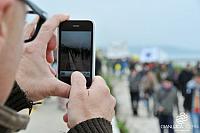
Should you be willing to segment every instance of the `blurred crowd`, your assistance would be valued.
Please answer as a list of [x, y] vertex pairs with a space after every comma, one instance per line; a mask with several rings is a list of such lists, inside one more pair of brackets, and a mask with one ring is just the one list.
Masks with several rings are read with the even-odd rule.
[[[191, 127], [194, 133], [200, 133], [200, 62], [197, 62], [196, 65], [192, 65], [188, 64], [184, 66], [175, 66], [173, 62], [165, 63], [141, 63], [137, 61], [130, 61], [127, 59], [120, 60], [110, 61], [111, 63], [112, 71], [114, 75], [120, 78], [124, 75], [129, 75], [128, 77], [129, 87], [131, 99], [132, 111], [134, 116], [139, 116], [141, 112], [138, 112], [139, 105], [139, 101], [144, 101], [147, 112], [149, 118], [153, 116], [158, 118], [161, 133], [164, 133], [164, 130], [168, 130], [169, 133], [174, 133], [174, 114], [179, 115], [184, 112], [189, 114], [191, 121]], [[180, 97], [182, 94], [183, 103], [181, 106], [179, 100], [178, 94]], [[184, 108], [184, 111], [180, 112], [180, 108]], [[164, 125], [168, 125], [167, 129], [164, 128]]]
[[[200, 131], [200, 90], [200, 61], [194, 66], [187, 64], [185, 67], [179, 68], [174, 67], [172, 63], [161, 63], [163, 64], [155, 63], [143, 63], [143, 64], [136, 62], [130, 62], [129, 66], [130, 72], [129, 79], [128, 77], [130, 92], [133, 115], [138, 116], [138, 103], [141, 99], [145, 101], [147, 110], [149, 116], [153, 115], [157, 117], [160, 125], [161, 133], [165, 132], [164, 131], [163, 125], [169, 125], [174, 126], [174, 121], [173, 114], [174, 108], [175, 106], [178, 114], [180, 114], [179, 106], [183, 106], [185, 112], [189, 112], [191, 118], [193, 130], [194, 133], [199, 133]], [[177, 96], [178, 90], [183, 95], [184, 101], [183, 105], [179, 105], [178, 98], [178, 94]], [[153, 99], [153, 109], [149, 104], [149, 99]], [[168, 128], [169, 133], [173, 133], [175, 129], [171, 128]]]

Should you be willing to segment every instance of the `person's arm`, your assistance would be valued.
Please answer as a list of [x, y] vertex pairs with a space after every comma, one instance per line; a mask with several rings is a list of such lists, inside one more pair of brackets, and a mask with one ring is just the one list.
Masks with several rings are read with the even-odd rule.
[[110, 122], [105, 119], [101, 118], [95, 118], [93, 119], [92, 119], [82, 122], [81, 123], [77, 125], [73, 128], [68, 131], [68, 133], [112, 133], [112, 127]]
[[18, 84], [16, 83], [18, 82], [15, 82], [11, 93], [5, 104], [5, 106], [6, 106], [18, 112], [19, 111], [20, 111], [27, 108], [31, 109], [33, 104], [33, 102], [27, 98], [25, 92], [21, 90]]
[[[111, 123], [107, 120], [103, 118], [93, 118], [95, 119], [90, 119], [80, 123], [73, 128], [72, 128], [67, 132], [70, 133], [88, 133], [92, 132], [101, 133], [112, 133], [112, 128]], [[24, 109], [29, 108], [31, 111], [33, 104], [33, 102], [27, 98], [25, 92], [22, 91], [16, 81], [13, 87], [13, 89], [8, 99], [5, 104], [8, 107], [16, 111], [20, 111]], [[0, 127], [1, 130], [0, 131], [6, 131], [6, 128]]]
[[29, 117], [21, 115], [15, 112], [17, 111], [17, 112], [26, 108], [32, 109], [33, 102], [27, 98], [25, 94], [20, 88], [16, 82], [15, 83], [13, 87], [12, 91], [9, 97], [5, 103], [4, 106], [0, 106], [0, 115], [2, 119], [0, 119], [0, 133], [6, 133], [12, 131], [10, 130], [15, 131], [22, 129], [25, 129], [29, 120]]
[[32, 106], [36, 104], [40, 104], [40, 102], [33, 102], [32, 100], [28, 99], [26, 94], [20, 87], [16, 81], [15, 82], [13, 86], [12, 90], [5, 104], [5, 106], [6, 106], [18, 112], [24, 109], [29, 109], [29, 114], [31, 113], [32, 107]]

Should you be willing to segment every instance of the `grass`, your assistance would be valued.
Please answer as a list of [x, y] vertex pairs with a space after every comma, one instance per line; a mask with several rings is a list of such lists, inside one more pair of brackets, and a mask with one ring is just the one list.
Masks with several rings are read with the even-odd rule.
[[[120, 131], [120, 133], [129, 133], [127, 126], [126, 128], [126, 123], [125, 122], [120, 120], [117, 118], [117, 125]], [[113, 93], [113, 88], [112, 81], [114, 78], [112, 76], [106, 75], [104, 73], [103, 77], [107, 84], [110, 89], [110, 90], [113, 95], [112, 91]], [[117, 110], [116, 111], [117, 113]]]
[[117, 125], [120, 131], [120, 133], [129, 133], [127, 126], [126, 128], [126, 123], [123, 121], [119, 121], [121, 120], [117, 119]]

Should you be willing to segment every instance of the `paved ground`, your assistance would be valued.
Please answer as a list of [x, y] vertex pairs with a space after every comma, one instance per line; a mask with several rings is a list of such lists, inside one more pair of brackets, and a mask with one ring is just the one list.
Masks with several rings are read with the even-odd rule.
[[[139, 117], [133, 117], [131, 110], [130, 97], [128, 88], [128, 84], [126, 80], [126, 78], [125, 78], [121, 80], [116, 80], [113, 82], [114, 86], [114, 93], [116, 97], [118, 104], [118, 115], [120, 119], [126, 121], [126, 124], [129, 130], [129, 133], [159, 133], [159, 128], [157, 119], [154, 117], [148, 117], [146, 110], [146, 109], [143, 102], [140, 102], [139, 111]], [[26, 131], [19, 132], [22, 133], [63, 133], [68, 131], [67, 127], [65, 123], [63, 122], [62, 117], [65, 112], [59, 109], [58, 108], [58, 104], [57, 99], [53, 98], [47, 100], [43, 105], [38, 107], [36, 111], [33, 112], [31, 116], [31, 120], [28, 127]], [[115, 125], [114, 127], [114, 133], [119, 133]], [[179, 133], [189, 133], [192, 131], [190, 130], [188, 131], [183, 131]], [[180, 105], [182, 105], [182, 99], [180, 95]], [[190, 124], [189, 120], [186, 124], [185, 122], [186, 125], [191, 125]]]
[[[43, 105], [38, 106], [38, 108], [32, 112], [31, 117], [31, 118], [30, 122], [26, 131], [22, 131], [19, 133], [64, 133], [68, 131], [68, 129], [66, 125], [66, 123], [64, 123], [62, 119], [63, 115], [65, 112], [58, 108], [58, 99], [54, 98], [51, 98], [47, 100], [46, 99]], [[115, 121], [113, 121], [113, 132], [115, 133], [119, 133], [118, 128], [114, 125], [116, 125]], [[25, 113], [25, 111], [21, 112], [24, 113]]]
[[[131, 109], [130, 96], [128, 87], [128, 83], [126, 79], [126, 77], [122, 78], [123, 79], [113, 81], [114, 88], [113, 90], [118, 103], [118, 117], [122, 120], [126, 122], [126, 125], [129, 130], [129, 133], [158, 133], [160, 132], [157, 118], [152, 116], [153, 117], [148, 117], [147, 112], [145, 107], [144, 102], [141, 101], [139, 104], [139, 116], [137, 117], [133, 117]], [[175, 131], [178, 133], [189, 133], [192, 131], [190, 130], [188, 131]], [[181, 107], [183, 100], [181, 96], [179, 96], [179, 103]], [[183, 124], [187, 126], [191, 125], [190, 124], [190, 121], [189, 120]], [[182, 107], [181, 110], [182, 111], [183, 111]], [[153, 104], [153, 101], [152, 102]]]
[[63, 133], [67, 131], [68, 130], [66, 124], [63, 122], [62, 117], [64, 113], [65, 112], [59, 109], [58, 110], [57, 99], [53, 98], [46, 100], [44, 104], [39, 106], [38, 106], [37, 110], [33, 111], [31, 115], [31, 119], [27, 129], [26, 131], [22, 131], [19, 133]]

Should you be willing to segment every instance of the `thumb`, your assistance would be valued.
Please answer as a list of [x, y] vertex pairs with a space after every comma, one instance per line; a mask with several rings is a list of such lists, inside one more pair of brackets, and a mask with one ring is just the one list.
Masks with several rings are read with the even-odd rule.
[[55, 79], [55, 88], [53, 92], [54, 93], [53, 96], [57, 96], [65, 98], [68, 98], [70, 93], [70, 89], [71, 89], [70, 85], [67, 84], [61, 81], [56, 78]]
[[86, 88], [86, 80], [83, 74], [79, 72], [75, 71], [77, 72], [73, 72], [71, 78], [71, 89], [72, 87], [70, 94], [70, 95], [73, 94], [71, 95], [76, 95], [78, 91], [79, 93], [81, 90], [81, 92], [85, 90]]

